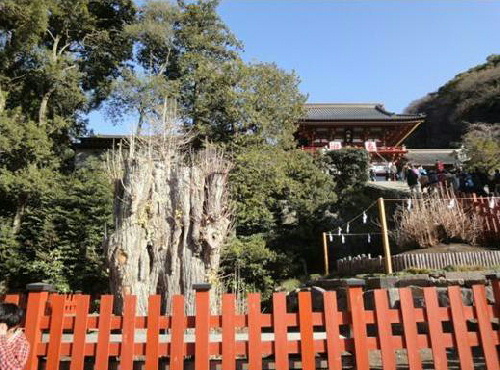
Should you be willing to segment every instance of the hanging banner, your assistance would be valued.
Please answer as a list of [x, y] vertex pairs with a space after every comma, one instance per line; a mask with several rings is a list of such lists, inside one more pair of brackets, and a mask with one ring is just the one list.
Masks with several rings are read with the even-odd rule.
[[376, 143], [375, 141], [366, 141], [365, 143], [365, 147], [368, 152], [377, 152], [377, 148]]
[[329, 150], [338, 150], [342, 148], [342, 142], [338, 141], [330, 141], [328, 146]]

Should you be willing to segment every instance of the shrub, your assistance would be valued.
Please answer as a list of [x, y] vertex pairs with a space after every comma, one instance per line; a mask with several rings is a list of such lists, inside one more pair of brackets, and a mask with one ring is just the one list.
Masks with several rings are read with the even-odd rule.
[[477, 243], [480, 227], [480, 217], [474, 214], [468, 214], [460, 204], [454, 195], [442, 191], [422, 199], [411, 199], [412, 205], [409, 210], [406, 204], [398, 207], [395, 216], [396, 225], [395, 236], [396, 242], [398, 246], [404, 249], [421, 248], [430, 248], [435, 247], [442, 243], [457, 242], [464, 242], [473, 245]]

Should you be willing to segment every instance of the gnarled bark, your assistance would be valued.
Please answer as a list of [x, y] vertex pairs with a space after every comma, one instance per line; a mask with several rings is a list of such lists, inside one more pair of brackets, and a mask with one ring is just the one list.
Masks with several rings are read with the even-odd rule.
[[146, 313], [148, 296], [152, 294], [162, 294], [164, 310], [169, 308], [172, 294], [185, 294], [188, 311], [192, 311], [194, 298], [192, 287], [193, 283], [210, 281], [219, 266], [220, 250], [230, 229], [231, 221], [227, 198], [227, 176], [230, 165], [217, 150], [208, 149], [188, 158], [182, 154], [181, 146], [175, 138], [152, 137], [147, 139], [135, 139], [128, 156], [118, 158], [123, 166], [115, 180], [115, 231], [106, 241], [106, 256], [110, 271], [111, 288], [117, 300], [117, 310], [121, 310], [123, 294], [133, 294], [137, 296], [137, 311], [142, 314]]

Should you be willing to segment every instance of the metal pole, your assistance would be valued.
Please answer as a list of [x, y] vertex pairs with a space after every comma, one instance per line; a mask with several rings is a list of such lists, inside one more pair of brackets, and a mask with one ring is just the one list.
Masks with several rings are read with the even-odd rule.
[[323, 232], [323, 243], [324, 259], [325, 275], [328, 275], [329, 273], [329, 267], [328, 248], [326, 232]]
[[385, 210], [384, 200], [382, 197], [378, 199], [378, 204], [379, 214], [381, 225], [381, 229], [383, 245], [385, 260], [385, 269], [387, 274], [392, 274], [393, 272], [392, 265], [392, 261], [389, 242], [387, 224]]

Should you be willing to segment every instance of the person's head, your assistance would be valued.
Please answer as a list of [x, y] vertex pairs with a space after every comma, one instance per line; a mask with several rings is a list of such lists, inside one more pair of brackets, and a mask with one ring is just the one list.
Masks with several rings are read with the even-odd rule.
[[0, 324], [6, 324], [9, 329], [14, 328], [20, 325], [24, 316], [24, 310], [18, 306], [12, 303], [5, 303], [1, 302], [0, 305]]

